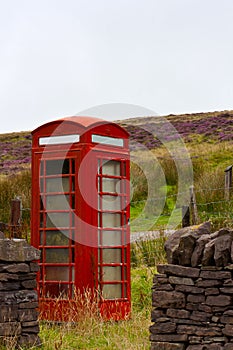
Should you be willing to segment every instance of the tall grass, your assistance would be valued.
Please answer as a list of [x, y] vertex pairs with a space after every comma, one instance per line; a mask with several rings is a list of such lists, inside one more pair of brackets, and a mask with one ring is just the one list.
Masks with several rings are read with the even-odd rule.
[[147, 179], [145, 174], [142, 169], [138, 164], [131, 162], [130, 168], [131, 178], [131, 200], [134, 206], [137, 206], [137, 202], [143, 200], [147, 197], [148, 193], [148, 188]]
[[[194, 186], [198, 207], [199, 216], [201, 221], [212, 220], [213, 229], [217, 229], [223, 226], [232, 226], [233, 218], [233, 193], [231, 193], [230, 200], [225, 202], [224, 193], [224, 172], [225, 168], [233, 163], [232, 150], [232, 143], [228, 142], [214, 143], [204, 142], [206, 143], [191, 142], [187, 147], [193, 167], [193, 176]], [[142, 230], [149, 226], [153, 230], [160, 229], [162, 225], [165, 229], [173, 209], [177, 214], [177, 224], [181, 222], [181, 211], [182, 203], [176, 203], [177, 183], [178, 176], [175, 161], [170, 157], [168, 157], [167, 151], [161, 147], [153, 151], [157, 157], [161, 167], [164, 172], [166, 180], [166, 186], [160, 187], [160, 194], [157, 190], [157, 197], [164, 197], [164, 203], [163, 210], [160, 214], [159, 218], [156, 217], [156, 210], [147, 211], [147, 216], [144, 207], [147, 198], [143, 196], [137, 199], [139, 201], [132, 204], [132, 231], [140, 231], [140, 222], [142, 226]], [[160, 206], [161, 203], [155, 197], [151, 203], [154, 208]], [[143, 187], [144, 181], [140, 182], [140, 175], [138, 172], [137, 182]], [[160, 185], [159, 179], [155, 183], [155, 187]], [[144, 158], [144, 162], [151, 160]], [[135, 220], [138, 216], [141, 220]], [[140, 193], [146, 193], [145, 191]]]
[[106, 350], [117, 350], [150, 349], [149, 336], [149, 327], [150, 323], [148, 315], [151, 312], [146, 313], [144, 312], [134, 313], [129, 321], [125, 321], [113, 322], [114, 321], [104, 322], [93, 317], [82, 321], [77, 324], [62, 324], [59, 326], [55, 324], [41, 323], [41, 329], [40, 336], [43, 344], [42, 349], [45, 350], [73, 350], [80, 349], [87, 350], [91, 349]]
[[57, 324], [45, 322], [41, 322], [41, 330], [40, 335], [43, 345], [42, 349], [47, 350], [53, 350], [82, 349], [87, 350], [91, 349], [112, 350], [122, 349], [122, 350], [145, 349], [149, 350], [150, 346], [149, 337], [149, 332], [151, 305], [151, 288], [153, 275], [155, 271], [146, 267], [142, 267], [132, 271], [132, 313], [131, 318], [125, 321], [104, 321], [100, 316], [98, 312], [98, 308], [92, 305], [89, 298], [86, 299], [86, 306], [81, 318], [77, 323], [62, 323], [58, 326]]
[[[86, 297], [82, 304], [82, 312], [77, 314], [75, 318], [78, 322], [63, 322], [57, 323], [40, 320], [40, 336], [42, 343], [41, 350], [75, 350], [77, 349], [90, 350], [96, 349], [101, 350], [131, 350], [138, 349], [150, 350], [149, 333], [151, 306], [151, 291], [153, 275], [156, 271], [155, 267], [149, 268], [146, 266], [142, 266], [132, 270], [132, 280], [131, 284], [132, 290], [132, 313], [130, 318], [124, 321], [105, 321], [100, 316], [98, 310], [98, 306], [89, 295], [91, 294], [87, 292]], [[0, 345], [0, 350], [11, 350], [15, 349], [13, 342], [9, 342], [5, 347]], [[26, 350], [32, 350], [36, 347], [31, 347]], [[69, 306], [66, 311], [69, 312]]]
[[0, 179], [0, 222], [8, 224], [10, 223], [10, 216], [11, 200], [19, 197], [22, 201], [22, 225], [21, 229], [24, 236], [26, 236], [30, 229], [30, 218], [31, 196], [31, 173], [28, 169], [18, 174], [9, 176], [1, 176]]
[[139, 240], [131, 244], [131, 266], [136, 267], [144, 266], [153, 267], [160, 263], [164, 263], [166, 261], [166, 257], [164, 249], [164, 245], [166, 240], [165, 236], [161, 235], [159, 238], [150, 240]]
[[222, 167], [218, 167], [215, 169], [213, 169], [208, 172], [203, 174], [196, 183], [195, 191], [196, 191], [197, 206], [199, 215], [201, 221], [205, 221], [210, 220], [212, 223], [212, 227], [216, 230], [226, 226], [231, 227], [233, 223], [233, 193], [231, 188], [230, 193], [230, 197], [227, 201], [225, 197], [224, 182], [224, 170]]
[[191, 151], [192, 155], [198, 154], [198, 157], [193, 159], [194, 171], [194, 181], [198, 212], [201, 221], [205, 221], [210, 220], [214, 231], [222, 227], [232, 227], [233, 221], [233, 203], [232, 190], [231, 192], [229, 201], [225, 199], [224, 188], [225, 176], [224, 169], [233, 163], [232, 152], [232, 144], [230, 143], [223, 142], [216, 144], [200, 144], [193, 147]]

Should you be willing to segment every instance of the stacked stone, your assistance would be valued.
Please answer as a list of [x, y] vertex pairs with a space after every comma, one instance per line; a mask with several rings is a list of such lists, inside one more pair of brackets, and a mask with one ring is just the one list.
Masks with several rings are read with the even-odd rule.
[[152, 314], [152, 320], [153, 324], [150, 329], [151, 350], [228, 350], [233, 349], [233, 231], [228, 229], [222, 229], [214, 233], [210, 233], [210, 223], [205, 224], [176, 231], [167, 241], [165, 245], [168, 263], [167, 265], [159, 265], [157, 269], [159, 273], [154, 276], [153, 284], [152, 303], [153, 307]]
[[35, 289], [36, 285], [36, 273], [38, 270], [38, 264], [32, 261], [38, 260], [40, 256], [40, 252], [36, 249], [27, 244], [26, 240], [12, 239], [14, 240], [4, 239], [0, 239], [0, 343], [18, 346], [29, 347], [33, 345], [40, 345], [41, 343], [38, 335], [39, 331], [38, 316], [38, 296]]
[[233, 267], [232, 265], [227, 268], [209, 267], [194, 268], [169, 264], [157, 266], [159, 274], [155, 275], [153, 283], [152, 304], [154, 308], [152, 311], [152, 322], [154, 322], [150, 329], [151, 350], [202, 350], [206, 349], [219, 350], [228, 350], [233, 349], [233, 279], [232, 275]]

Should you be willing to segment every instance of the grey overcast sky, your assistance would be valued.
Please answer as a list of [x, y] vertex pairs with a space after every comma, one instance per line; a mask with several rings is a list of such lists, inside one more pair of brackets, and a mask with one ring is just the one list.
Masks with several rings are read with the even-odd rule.
[[44, 123], [61, 117], [74, 115], [93, 106], [112, 103], [123, 103], [137, 105], [147, 108], [161, 115], [233, 109], [233, 0], [47, 0], [0, 0], [0, 112], [1, 120], [0, 133], [25, 130], [31, 130]]

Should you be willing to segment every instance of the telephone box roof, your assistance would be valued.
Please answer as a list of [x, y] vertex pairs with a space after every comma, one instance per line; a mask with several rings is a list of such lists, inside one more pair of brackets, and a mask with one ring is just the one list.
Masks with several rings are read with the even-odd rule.
[[92, 127], [109, 124], [107, 125], [113, 125], [118, 128], [125, 131], [126, 135], [127, 134], [129, 133], [123, 128], [117, 124], [113, 122], [109, 121], [99, 118], [95, 117], [83, 116], [73, 116], [69, 117], [66, 117], [51, 121], [40, 126], [31, 132], [33, 134], [37, 133], [40, 130], [48, 126], [55, 124], [62, 124], [63, 122], [67, 123], [67, 122], [87, 129], [90, 127]]

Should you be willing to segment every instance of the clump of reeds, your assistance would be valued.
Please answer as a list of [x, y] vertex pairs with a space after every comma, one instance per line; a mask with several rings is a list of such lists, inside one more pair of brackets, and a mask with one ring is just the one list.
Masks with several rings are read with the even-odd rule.
[[134, 267], [144, 266], [153, 267], [160, 263], [164, 263], [166, 260], [166, 256], [164, 248], [165, 240], [166, 242], [166, 238], [163, 234], [158, 238], [154, 239], [142, 240], [142, 239], [135, 242], [131, 244], [131, 265]]

